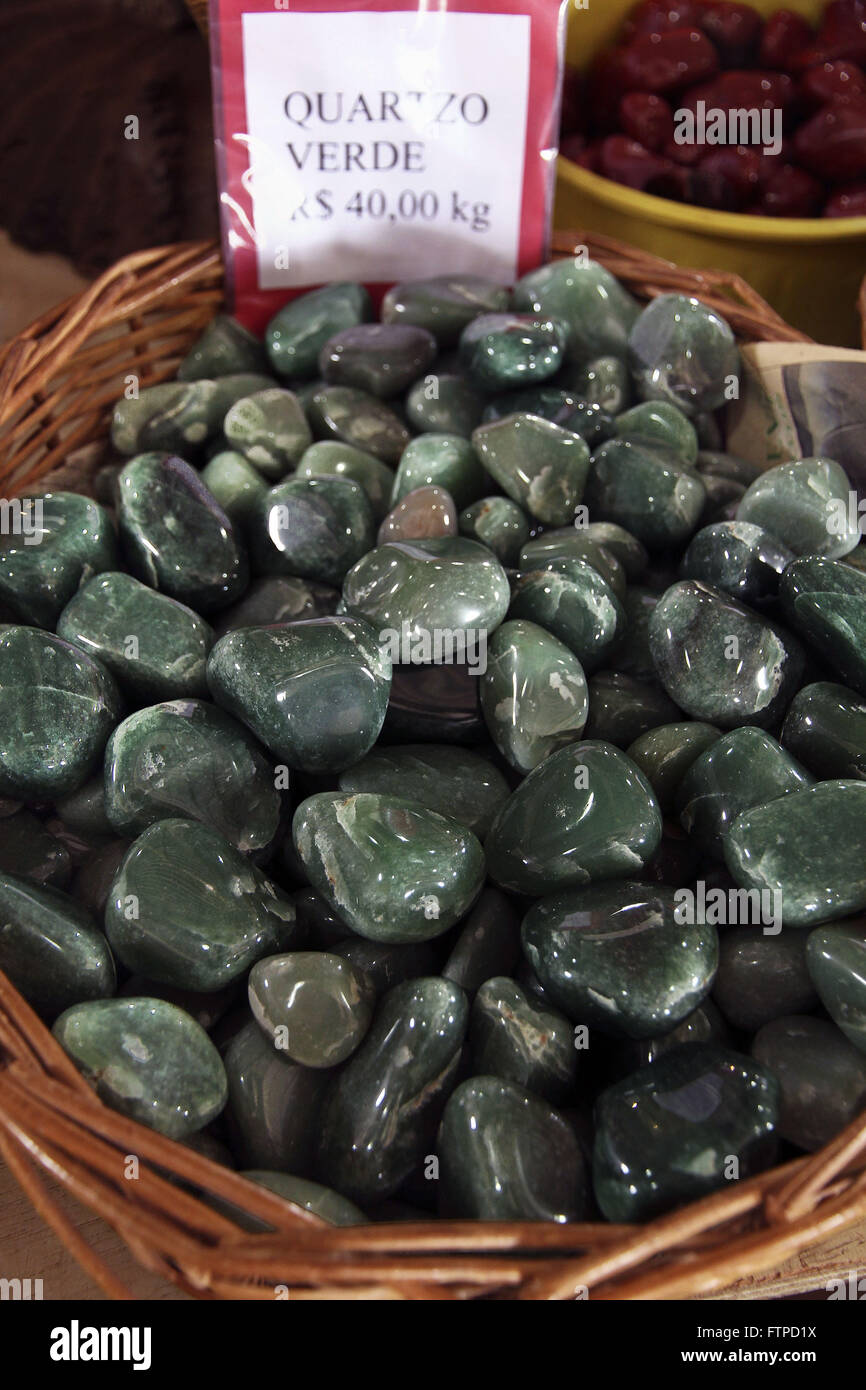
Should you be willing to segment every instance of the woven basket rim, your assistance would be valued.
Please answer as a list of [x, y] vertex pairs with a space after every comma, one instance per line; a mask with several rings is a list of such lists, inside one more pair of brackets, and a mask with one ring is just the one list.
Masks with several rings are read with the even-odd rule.
[[[821, 1151], [768, 1171], [641, 1226], [441, 1221], [334, 1228], [237, 1174], [105, 1107], [10, 981], [0, 972], [0, 1152], [35, 1207], [97, 1284], [114, 1299], [133, 1296], [75, 1228], [44, 1183], [46, 1173], [115, 1228], [142, 1265], [199, 1298], [273, 1299], [276, 1283], [298, 1298], [569, 1299], [586, 1290], [593, 1299], [664, 1299], [716, 1292], [742, 1276], [772, 1268], [796, 1251], [866, 1217], [866, 1112]], [[0, 483], [9, 492], [43, 481], [69, 453], [104, 436], [110, 404], [120, 393], [124, 374], [134, 365], [143, 384], [170, 378], [184, 353], [222, 302], [222, 268], [216, 243], [202, 242], [158, 248], [123, 259], [81, 294], [51, 310], [0, 350], [0, 442], [7, 450]], [[740, 278], [715, 271], [689, 271], [605, 237], [579, 232], [556, 236], [553, 255], [570, 256], [583, 247], [644, 300], [668, 292], [695, 294], [724, 313], [742, 340], [810, 342], [789, 326]], [[168, 1180], [164, 1173], [198, 1186], [275, 1228], [273, 1234], [250, 1235], [221, 1213]], [[123, 1158], [132, 1152], [141, 1158], [139, 1181], [123, 1180]]]

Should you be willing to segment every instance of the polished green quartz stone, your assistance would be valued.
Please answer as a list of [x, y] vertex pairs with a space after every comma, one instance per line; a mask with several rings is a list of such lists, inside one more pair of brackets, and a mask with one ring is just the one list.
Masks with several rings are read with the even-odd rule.
[[626, 750], [638, 738], [651, 729], [677, 720], [680, 710], [656, 684], [639, 681], [628, 675], [615, 671], [602, 671], [590, 677], [588, 688], [589, 716], [586, 727], [586, 737], [602, 740]]
[[114, 676], [123, 690], [136, 700], [153, 701], [207, 694], [206, 665], [214, 634], [208, 624], [189, 608], [122, 572], [106, 572], [88, 581], [69, 602], [57, 621], [57, 634], [102, 663]]
[[496, 393], [545, 381], [554, 375], [563, 364], [568, 337], [566, 325], [560, 320], [543, 314], [496, 313], [479, 315], [461, 333], [459, 349], [461, 359], [473, 382], [482, 389]]
[[247, 372], [256, 373], [265, 371], [266, 361], [263, 346], [258, 338], [231, 316], [218, 313], [183, 359], [177, 370], [178, 380], [185, 381], [222, 377], [233, 374]]
[[313, 1172], [321, 1109], [328, 1083], [328, 1073], [295, 1064], [268, 1038], [252, 1018], [235, 1035], [226, 1050], [224, 1059], [228, 1085], [226, 1124], [233, 1151], [241, 1164], [302, 1174]]
[[426, 329], [409, 324], [395, 323], [366, 323], [342, 329], [325, 343], [320, 352], [319, 367], [323, 379], [330, 384], [357, 388], [379, 398], [387, 398], [401, 393], [430, 368], [437, 353], [436, 339]]
[[267, 573], [287, 574], [327, 584], [339, 584], [348, 570], [374, 546], [376, 525], [372, 507], [364, 488], [344, 475], [313, 477], [293, 477], [278, 484], [268, 492], [260, 505], [250, 534], [252, 554], [260, 570]]
[[435, 485], [419, 487], [408, 493], [394, 506], [381, 523], [377, 535], [377, 544], [382, 545], [390, 541], [432, 539], [458, 535], [457, 508], [449, 492]]
[[216, 387], [217, 395], [214, 409], [219, 421], [219, 429], [212, 434], [204, 448], [204, 456], [209, 459], [215, 455], [228, 449], [229, 445], [224, 432], [224, 418], [236, 403], [258, 393], [278, 389], [277, 384], [272, 376], [267, 376], [261, 373], [243, 372], [229, 375], [216, 379], [212, 384]]
[[250, 1007], [257, 1022], [272, 1045], [298, 1064], [313, 1068], [331, 1068], [343, 1062], [357, 1050], [372, 1021], [375, 992], [369, 978], [344, 957], [332, 953], [316, 951], [296, 951], [260, 959], [250, 972], [248, 983]]
[[462, 375], [436, 371], [435, 367], [430, 373], [411, 387], [405, 398], [406, 418], [412, 428], [420, 433], [428, 432], [456, 434], [467, 438], [481, 422], [486, 398]]
[[514, 586], [508, 618], [526, 620], [548, 631], [571, 651], [585, 670], [590, 671], [602, 663], [606, 652], [617, 638], [624, 622], [624, 615], [620, 602], [607, 582], [591, 564], [581, 559], [564, 558], [550, 560], [545, 567], [521, 573]]
[[693, 721], [659, 725], [640, 735], [627, 749], [627, 755], [642, 770], [653, 789], [662, 811], [667, 815], [673, 811], [677, 792], [683, 779], [698, 757], [712, 747], [720, 737], [720, 730], [709, 724]]
[[247, 726], [272, 754], [290, 767], [313, 773], [339, 772], [365, 756], [377, 739], [386, 713], [392, 668], [369, 626], [354, 618], [332, 617], [264, 627], [237, 629], [218, 640], [208, 661], [208, 681], [215, 701]]
[[574, 1089], [579, 1054], [576, 1048], [573, 1025], [563, 1014], [534, 1000], [512, 979], [502, 976], [489, 978], [477, 992], [472, 1006], [469, 1029], [469, 1043], [473, 1073], [511, 1081], [540, 1097], [555, 1102], [563, 1102]]
[[0, 601], [14, 620], [53, 629], [63, 608], [82, 583], [93, 576], [116, 567], [117, 555], [114, 531], [108, 512], [91, 498], [68, 492], [52, 492], [39, 497], [26, 497], [2, 504], [9, 509], [8, 533], [6, 524], [0, 539]]
[[529, 911], [522, 925], [523, 949], [548, 998], [575, 1021], [588, 1024], [616, 1037], [651, 1038], [679, 1024], [710, 991], [718, 961], [718, 932], [713, 924], [682, 923], [675, 892], [666, 886], [628, 882], [598, 883], [545, 897]]
[[752, 1042], [752, 1055], [779, 1081], [781, 1096], [778, 1130], [781, 1137], [809, 1152], [820, 1150], [866, 1108], [866, 1058], [846, 1040], [838, 1028], [821, 1019], [798, 1015], [778, 1018], [762, 1027]]
[[787, 568], [780, 584], [780, 597], [785, 616], [798, 633], [842, 678], [860, 694], [866, 694], [866, 575], [841, 562], [819, 557], [808, 557], [797, 560]]
[[622, 1075], [629, 1075], [641, 1068], [649, 1065], [680, 1046], [706, 1043], [714, 1043], [724, 1047], [730, 1042], [730, 1030], [711, 997], [707, 995], [693, 1011], [674, 1028], [654, 1038], [637, 1040], [633, 1039], [624, 1040], [617, 1045], [615, 1053], [617, 1064], [622, 1063]]
[[839, 558], [853, 550], [861, 540], [857, 514], [852, 515], [849, 499], [852, 495], [851, 483], [841, 466], [832, 459], [817, 457], [780, 465], [763, 473], [749, 486], [738, 507], [737, 520], [760, 525], [797, 556], [812, 555]]
[[209, 613], [230, 603], [242, 595], [248, 581], [247, 560], [231, 522], [191, 466], [178, 457], [148, 452], [130, 460], [118, 477], [118, 523], [129, 566], [141, 581], [202, 613]]
[[515, 414], [479, 427], [473, 434], [472, 443], [485, 470], [511, 498], [538, 520], [551, 526], [563, 526], [572, 521], [583, 494], [589, 468], [589, 448], [580, 436], [552, 422], [531, 414]]
[[559, 422], [563, 427], [580, 435], [584, 438], [591, 450], [593, 450], [612, 436], [613, 430], [614, 416], [595, 403], [579, 400], [574, 409]]
[[471, 750], [440, 744], [408, 744], [400, 747], [376, 747], [360, 761], [340, 774], [338, 781], [340, 790], [347, 793], [375, 793], [386, 797], [395, 796], [417, 802], [431, 810], [452, 818], [468, 828], [480, 839], [484, 839], [498, 810], [509, 795], [509, 787], [504, 777], [488, 759]]
[[732, 397], [731, 390], [737, 384], [741, 367], [740, 355], [732, 329], [721, 316], [697, 299], [679, 294], [664, 294], [653, 299], [638, 316], [629, 335], [629, 354], [639, 393], [645, 401], [665, 401], [679, 407], [690, 418], [720, 408]]
[[458, 520], [460, 533], [487, 546], [492, 551], [503, 566], [512, 567], [517, 565], [521, 548], [528, 540], [530, 535], [530, 524], [522, 508], [506, 497], [492, 496], [480, 499], [461, 511]]
[[614, 434], [620, 438], [675, 455], [681, 464], [690, 467], [696, 464], [699, 450], [697, 434], [691, 421], [678, 407], [664, 400], [643, 402], [619, 414], [614, 424]]
[[778, 594], [780, 578], [785, 568], [794, 558], [793, 552], [763, 528], [748, 522], [736, 520], [719, 522], [702, 528], [692, 539], [681, 561], [680, 573], [685, 578], [696, 579], [714, 587], [749, 605], [759, 604], [775, 599]]
[[745, 1179], [771, 1165], [775, 1156], [780, 1097], [779, 1085], [770, 1071], [742, 1054], [707, 1044], [681, 1047], [606, 1090], [597, 1103], [597, 1126], [593, 1158], [593, 1179], [596, 1201], [606, 1219], [616, 1222], [645, 1221], [722, 1188], [735, 1176]]
[[[367, 554], [347, 573], [342, 593], [348, 612], [370, 623], [379, 633], [388, 632], [393, 657], [404, 664], [426, 664], [437, 659], [453, 662], [457, 658], [450, 644], [455, 634], [464, 639], [468, 655], [471, 640], [494, 630], [504, 618], [509, 604], [509, 586], [505, 571], [488, 548], [463, 537], [437, 539], [386, 543]], [[480, 644], [473, 640], [472, 651]]]
[[373, 314], [368, 292], [359, 284], [344, 282], [331, 284], [298, 297], [279, 310], [265, 329], [265, 347], [273, 370], [282, 376], [300, 379], [314, 377], [317, 373], [319, 355], [325, 343], [337, 332], [369, 320]]
[[602, 742], [580, 742], [553, 753], [527, 776], [499, 812], [485, 845], [490, 877], [506, 890], [537, 896], [561, 889], [577, 887], [592, 880], [622, 877], [640, 872], [661, 842], [662, 818], [651, 787], [637, 767], [618, 749]]
[[[625, 411], [629, 407], [634, 395], [630, 371], [624, 357], [613, 354], [605, 354], [586, 361], [568, 363], [557, 379], [577, 395], [584, 410], [604, 412], [605, 437], [611, 437], [615, 431], [614, 418]], [[570, 428], [578, 428], [573, 423]]]
[[753, 726], [744, 726], [717, 738], [687, 769], [677, 790], [676, 801], [682, 826], [704, 854], [716, 859], [724, 859], [724, 844], [734, 822], [741, 813], [810, 786], [813, 780], [809, 773], [767, 733]]
[[658, 602], [658, 594], [641, 585], [629, 585], [622, 600], [625, 619], [620, 635], [605, 654], [605, 668], [644, 682], [656, 682], [656, 671], [649, 645], [649, 624], [652, 613]]
[[66, 889], [72, 876], [70, 853], [64, 844], [46, 829], [42, 821], [28, 810], [23, 808], [0, 820], [0, 874], [11, 872], [34, 883], [59, 889]]
[[704, 483], [694, 471], [681, 463], [675, 455], [627, 438], [608, 440], [594, 453], [585, 491], [585, 500], [594, 519], [615, 522], [634, 534], [644, 545], [655, 550], [678, 546], [689, 538], [697, 526], [706, 498]]
[[[331, 1226], [350, 1226], [368, 1224], [368, 1218], [356, 1205], [332, 1189], [313, 1181], [283, 1172], [253, 1169], [243, 1171], [241, 1175], [257, 1185], [265, 1188], [297, 1207], [301, 1207]], [[252, 1217], [247, 1217], [242, 1223], [246, 1229], [257, 1231], [271, 1228]]]
[[651, 616], [649, 626], [650, 646], [658, 677], [672, 699], [690, 716], [727, 729], [748, 724], [771, 728], [777, 725], [801, 680], [805, 659], [797, 638], [772, 625], [749, 608], [719, 590], [696, 580], [683, 580], [671, 586], [660, 599]]
[[629, 531], [615, 523], [609, 522], [591, 522], [581, 529], [586, 539], [601, 546], [619, 562], [630, 585], [642, 581], [649, 564], [649, 556], [642, 542]]
[[520, 938], [520, 918], [514, 901], [496, 887], [488, 886], [483, 891], [461, 928], [441, 973], [443, 977], [460, 986], [471, 997], [487, 979], [500, 975], [512, 975], [521, 957]]
[[5, 865], [0, 872], [0, 968], [38, 1013], [52, 1018], [72, 1005], [113, 995], [116, 987], [115, 966], [107, 940], [86, 910], [65, 893], [7, 871]]
[[292, 392], [279, 387], [271, 387], [237, 401], [226, 414], [223, 429], [230, 448], [238, 451], [268, 479], [279, 480], [295, 465], [312, 442], [312, 434], [299, 401]]
[[289, 898], [227, 840], [208, 825], [177, 818], [157, 821], [141, 834], [129, 850], [116, 875], [106, 908], [105, 929], [113, 951], [128, 968], [165, 983], [206, 991], [216, 990], [245, 974], [258, 958], [290, 947], [296, 930], [295, 909]]
[[169, 382], [143, 388], [135, 398], [119, 400], [114, 408], [111, 429], [111, 441], [118, 453], [129, 456], [150, 451], [165, 451], [185, 457], [200, 450], [209, 438], [220, 431], [226, 410], [225, 395], [227, 388], [207, 379], [184, 382]]
[[469, 910], [484, 884], [485, 858], [477, 838], [458, 821], [432, 811], [418, 802], [374, 793], [351, 794], [323, 792], [305, 799], [294, 814], [293, 840], [311, 884], [357, 934], [376, 941], [410, 943], [439, 937]]
[[513, 294], [513, 305], [518, 310], [555, 315], [567, 325], [570, 354], [579, 362], [602, 354], [625, 354], [629, 331], [639, 312], [638, 304], [613, 275], [598, 263], [582, 257], [555, 261], [531, 272], [518, 281]]
[[[442, 955], [430, 941], [405, 944], [392, 944], [369, 940], [353, 934], [336, 942], [332, 948], [334, 954], [346, 960], [362, 974], [371, 986], [377, 998], [404, 981], [435, 974]], [[343, 923], [343, 932], [347, 930]]]
[[351, 1198], [361, 1201], [391, 1195], [412, 1175], [423, 1178], [425, 1157], [431, 1153], [442, 1102], [455, 1083], [468, 1017], [468, 1005], [463, 991], [449, 981], [428, 977], [400, 984], [383, 997], [365, 1042], [340, 1072], [329, 1093], [321, 1120], [318, 1175]]
[[578, 399], [573, 392], [554, 386], [543, 385], [505, 393], [493, 399], [484, 409], [482, 423], [487, 424], [515, 414], [527, 414], [560, 424], [574, 412], [578, 405]]
[[465, 507], [478, 498], [487, 485], [485, 474], [472, 443], [460, 435], [427, 432], [410, 441], [403, 453], [393, 482], [390, 501], [392, 507], [409, 493], [423, 486], [438, 486], [450, 494], [458, 508]]
[[585, 1212], [587, 1183], [585, 1164], [578, 1139], [565, 1117], [523, 1086], [495, 1075], [478, 1075], [460, 1085], [449, 1098], [443, 1114], [436, 1145], [440, 1161], [440, 1208], [444, 1216], [492, 1221], [551, 1221], [561, 1223], [580, 1219]]
[[713, 997], [725, 1018], [732, 1026], [749, 1033], [784, 1015], [809, 1011], [817, 1004], [817, 996], [808, 971], [806, 957], [807, 933], [776, 929], [768, 919], [764, 925], [736, 925], [736, 916], [720, 935], [719, 966], [713, 989]]
[[227, 1094], [226, 1073], [218, 1052], [204, 1030], [184, 1011], [165, 1001], [145, 998], [92, 1000], [67, 1009], [55, 1022], [52, 1033], [106, 1105], [172, 1138], [183, 1138], [203, 1128], [224, 1109]]
[[866, 931], [862, 920], [818, 927], [810, 933], [807, 943], [807, 965], [816, 989], [823, 1005], [850, 1042], [862, 1052], [866, 1052]]
[[280, 823], [282, 798], [276, 785], [272, 766], [246, 728], [214, 705], [201, 700], [177, 700], [149, 706], [130, 715], [114, 731], [105, 750], [105, 808], [113, 833], [133, 838], [159, 819], [183, 817], [209, 825], [244, 853], [266, 852], [275, 840]]
[[584, 561], [599, 573], [622, 603], [627, 587], [625, 571], [618, 558], [598, 539], [588, 534], [588, 527], [569, 526], [549, 529], [527, 541], [520, 550], [518, 568], [522, 571], [545, 570], [552, 562], [573, 559]]
[[76, 789], [85, 782], [101, 756], [108, 736], [120, 717], [120, 697], [114, 680], [104, 667], [75, 646], [57, 637], [33, 627], [0, 625], [0, 795], [32, 802], [51, 801]]
[[261, 473], [236, 450], [222, 450], [211, 458], [201, 472], [202, 481], [235, 527], [245, 527], [253, 521], [257, 507], [268, 491], [268, 485]]
[[346, 478], [358, 484], [368, 496], [376, 522], [380, 522], [387, 514], [394, 477], [393, 470], [376, 457], [339, 440], [324, 440], [311, 445], [304, 453], [295, 471], [295, 478], [307, 478], [327, 476]]
[[706, 492], [706, 499], [699, 523], [702, 528], [722, 522], [736, 521], [739, 504], [745, 492], [744, 486], [734, 480], [710, 474], [701, 474], [700, 477]]
[[803, 687], [791, 702], [781, 731], [781, 741], [785, 748], [817, 777], [823, 779], [848, 778], [866, 780], [866, 698], [843, 686], [829, 682], [818, 682]]
[[388, 405], [367, 393], [351, 387], [326, 385], [313, 394], [306, 412], [316, 438], [340, 441], [372, 454], [387, 464], [396, 465], [410, 439], [409, 433], [400, 417]]
[[531, 771], [551, 753], [581, 738], [589, 708], [586, 677], [579, 661], [568, 647], [537, 624], [521, 619], [505, 622], [493, 635], [488, 645], [487, 669], [481, 680], [481, 704], [491, 737], [506, 761], [523, 775]]
[[[718, 449], [705, 447], [702, 443], [698, 456], [696, 466], [699, 473], [711, 476], [720, 476], [748, 487], [763, 471], [759, 465], [754, 462]], [[693, 421], [700, 436], [700, 418]]]
[[743, 812], [734, 822], [725, 841], [725, 857], [729, 870], [740, 887], [780, 894], [784, 926], [810, 926], [866, 909], [866, 864], [861, 849], [866, 829], [866, 785], [855, 780], [824, 781]]
[[214, 632], [218, 638], [239, 628], [271, 625], [334, 615], [340, 595], [338, 589], [291, 576], [274, 575], [262, 577], [252, 582], [242, 599], [217, 615], [214, 621]]
[[382, 302], [381, 315], [383, 323], [418, 326], [432, 333], [441, 347], [456, 344], [464, 328], [475, 318], [482, 314], [504, 312], [509, 308], [511, 295], [508, 288], [484, 277], [473, 275], [445, 275], [399, 283], [388, 290]]

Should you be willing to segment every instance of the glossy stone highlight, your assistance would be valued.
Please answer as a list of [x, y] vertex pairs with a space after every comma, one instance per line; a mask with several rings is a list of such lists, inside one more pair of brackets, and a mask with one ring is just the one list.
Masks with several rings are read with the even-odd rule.
[[360, 485], [344, 476], [318, 476], [314, 477], [293, 477], [269, 490], [260, 506], [251, 533], [252, 547], [259, 569], [267, 573], [285, 574], [331, 585], [340, 584], [347, 571], [372, 548], [375, 538], [375, 519], [369, 499]]
[[672, 455], [627, 438], [608, 440], [594, 453], [585, 493], [585, 499], [594, 520], [618, 523], [651, 549], [663, 549], [683, 544], [697, 527], [706, 499], [706, 492], [701, 478]]
[[733, 333], [724, 319], [697, 299], [677, 294], [663, 294], [652, 300], [635, 321], [629, 337], [629, 355], [640, 393], [644, 400], [666, 401], [678, 407], [690, 418], [725, 405], [727, 388], [740, 372], [740, 356]]
[[4, 871], [0, 875], [0, 967], [37, 1012], [51, 1018], [71, 1005], [112, 995], [117, 987], [114, 962], [105, 936], [96, 926], [90, 914], [67, 895]]
[[272, 387], [236, 401], [225, 415], [223, 430], [229, 446], [238, 451], [267, 478], [276, 480], [284, 476], [312, 442], [312, 434], [299, 401], [293, 393], [278, 387]]
[[791, 701], [780, 736], [782, 744], [817, 777], [824, 779], [851, 778], [866, 780], [866, 698], [843, 686], [830, 682], [819, 682], [803, 687]]
[[385, 398], [399, 394], [427, 371], [436, 355], [436, 340], [425, 328], [405, 323], [370, 323], [344, 328], [327, 340], [319, 354], [319, 370], [328, 383], [358, 388], [380, 398]]
[[250, 1006], [258, 1024], [275, 1047], [297, 1064], [314, 1068], [331, 1068], [344, 1061], [357, 1049], [371, 1023], [375, 993], [369, 978], [344, 958], [327, 952], [299, 951], [261, 959], [250, 971], [248, 986]]
[[472, 379], [483, 389], [496, 392], [543, 381], [554, 375], [563, 363], [568, 334], [566, 327], [560, 320], [542, 315], [501, 313], [480, 315], [463, 330], [460, 339], [460, 356]]
[[371, 307], [368, 293], [361, 285], [347, 282], [332, 284], [300, 296], [283, 307], [270, 321], [265, 332], [265, 345], [271, 365], [279, 375], [294, 378], [314, 377], [318, 368], [318, 357], [326, 341], [337, 332], [363, 322], [371, 317]]
[[775, 467], [761, 474], [748, 488], [737, 510], [737, 521], [754, 523], [764, 528], [797, 556], [810, 555], [838, 559], [853, 550], [861, 539], [857, 516], [851, 519], [849, 503], [851, 484], [840, 464], [829, 458], [807, 458]]
[[422, 487], [435, 486], [445, 490], [452, 498], [458, 508], [466, 506], [477, 499], [487, 485], [483, 469], [471, 442], [459, 435], [427, 432], [410, 441], [402, 455], [392, 487], [391, 502], [392, 507], [410, 493]]
[[513, 1082], [540, 1097], [556, 1102], [563, 1102], [573, 1089], [577, 1073], [578, 1057], [572, 1024], [564, 1015], [529, 998], [514, 980], [502, 976], [487, 979], [476, 994], [470, 1018], [469, 1039], [473, 1070], [476, 1074], [494, 1076]]
[[861, 920], [820, 927], [810, 933], [807, 943], [807, 965], [821, 1001], [850, 1042], [861, 1052], [866, 1052], [866, 927]]
[[103, 507], [89, 498], [68, 492], [51, 492], [39, 497], [25, 497], [4, 503], [10, 511], [0, 542], [0, 601], [22, 622], [53, 629], [61, 612], [81, 584], [97, 574], [116, 567], [116, 541], [110, 517]]
[[571, 650], [544, 629], [524, 619], [505, 622], [489, 641], [487, 670], [481, 680], [481, 701], [487, 726], [499, 751], [517, 771], [527, 774], [553, 752], [581, 738], [588, 714], [587, 684], [583, 669]]

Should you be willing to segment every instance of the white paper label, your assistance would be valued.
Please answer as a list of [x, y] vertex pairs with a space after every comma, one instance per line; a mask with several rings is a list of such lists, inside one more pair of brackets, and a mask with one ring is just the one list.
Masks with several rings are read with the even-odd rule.
[[510, 283], [517, 271], [529, 76], [530, 16], [414, 12], [316, 13], [243, 14], [244, 67], [251, 187], [260, 289], [281, 289], [347, 278], [380, 283], [446, 272], [478, 273]]

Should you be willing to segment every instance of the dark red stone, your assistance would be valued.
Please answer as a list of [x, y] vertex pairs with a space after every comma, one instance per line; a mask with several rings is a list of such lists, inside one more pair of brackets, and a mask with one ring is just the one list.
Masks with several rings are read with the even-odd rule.
[[743, 146], [714, 149], [703, 158], [692, 176], [696, 201], [705, 206], [720, 210], [741, 211], [750, 205], [761, 194], [764, 157], [754, 149]]
[[848, 102], [823, 107], [795, 132], [794, 143], [799, 163], [818, 177], [831, 181], [850, 182], [866, 175], [866, 99], [851, 98]]
[[630, 13], [624, 23], [621, 35], [622, 41], [627, 43], [638, 37], [684, 27], [698, 27], [703, 6], [698, 0], [679, 0], [679, 4], [672, 0], [643, 0]]
[[796, 86], [794, 80], [786, 74], [761, 70], [734, 70], [721, 74], [712, 81], [695, 86], [685, 93], [682, 100], [683, 109], [696, 110], [698, 101], [704, 101], [708, 110], [714, 108], [727, 110], [756, 109], [774, 110], [780, 107], [784, 113], [788, 113], [794, 105], [796, 97]]
[[623, 97], [620, 103], [619, 116], [622, 131], [654, 153], [660, 153], [673, 137], [674, 127], [673, 112], [668, 102], [658, 95], [642, 92], [632, 92]]
[[710, 78], [719, 70], [719, 56], [713, 44], [701, 30], [696, 28], [682, 28], [638, 37], [622, 51], [622, 65], [627, 84], [627, 90], [640, 90], [661, 93], [678, 90]]
[[831, 218], [858, 216], [866, 216], [866, 181], [858, 184], [851, 184], [836, 190], [826, 204], [823, 215]]
[[755, 61], [759, 50], [763, 26], [762, 18], [749, 4], [731, 3], [731, 0], [713, 0], [703, 6], [697, 24], [709, 37], [719, 53], [723, 65], [730, 67], [741, 67]]
[[829, 103], [848, 98], [866, 95], [866, 76], [858, 65], [844, 60], [837, 60], [811, 67], [800, 81], [800, 93], [805, 105], [813, 111]]
[[671, 161], [653, 153], [637, 141], [623, 135], [612, 135], [604, 140], [600, 152], [598, 170], [602, 175], [628, 187], [641, 191], [654, 192], [667, 180], [672, 181], [675, 167]]
[[762, 67], [787, 70], [800, 52], [812, 45], [815, 36], [813, 28], [804, 17], [790, 10], [780, 9], [768, 18], [764, 27], [759, 52], [759, 61]]
[[823, 184], [809, 173], [789, 163], [781, 164], [774, 157], [766, 157], [775, 167], [764, 183], [763, 193], [758, 204], [753, 210], [761, 215], [779, 217], [813, 217], [819, 215], [825, 194]]

